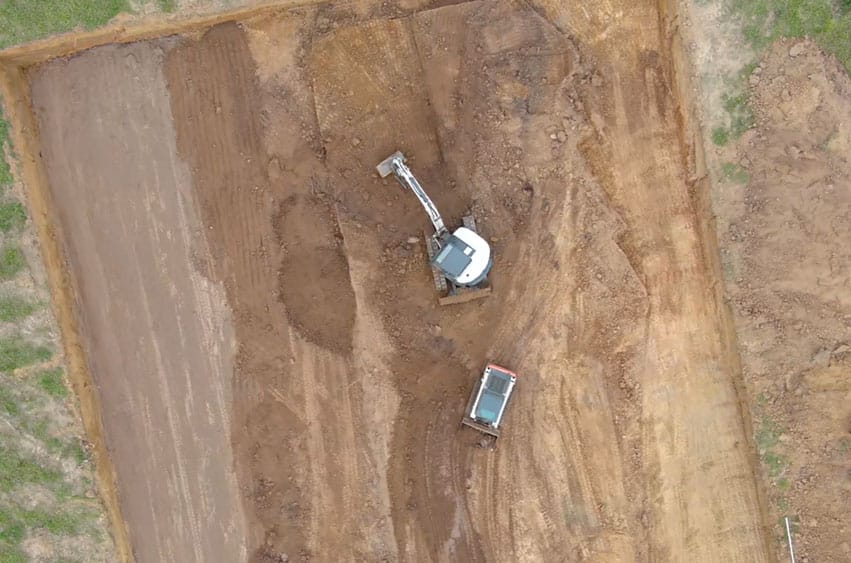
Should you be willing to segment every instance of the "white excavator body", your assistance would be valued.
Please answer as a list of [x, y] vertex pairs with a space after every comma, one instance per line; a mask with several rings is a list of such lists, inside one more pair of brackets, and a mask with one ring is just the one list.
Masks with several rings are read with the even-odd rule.
[[[379, 174], [383, 177], [393, 174], [402, 186], [413, 192], [429, 216], [435, 231], [426, 242], [432, 267], [435, 271], [435, 282], [439, 290], [450, 293], [441, 299], [442, 304], [460, 302], [484, 296], [491, 291], [486, 281], [493, 262], [490, 244], [476, 232], [475, 219], [471, 216], [464, 217], [464, 226], [450, 233], [445, 226], [442, 218], [435, 205], [405, 163], [405, 156], [399, 150], [376, 166]], [[479, 295], [469, 291], [457, 291], [466, 288], [482, 289]]]

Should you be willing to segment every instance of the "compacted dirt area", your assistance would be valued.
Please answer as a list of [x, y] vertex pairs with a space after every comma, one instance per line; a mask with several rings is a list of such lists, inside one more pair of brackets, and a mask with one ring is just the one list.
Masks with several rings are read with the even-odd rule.
[[[215, 26], [204, 33], [94, 49], [31, 69], [32, 105], [39, 126], [43, 159], [73, 280], [93, 378], [102, 397], [104, 426], [134, 551], [139, 561], [403, 560], [408, 561], [692, 560], [759, 561], [769, 557], [750, 449], [739, 406], [736, 357], [723, 343], [724, 315], [689, 190], [692, 163], [665, 34], [656, 2], [610, 2], [592, 7], [501, 1], [442, 6], [370, 4], [308, 6]], [[471, 208], [496, 254], [491, 298], [450, 307], [438, 307], [422, 243], [428, 221], [414, 197], [375, 173], [374, 164], [399, 148], [452, 226]], [[517, 370], [520, 381], [498, 446], [458, 424], [466, 401], [486, 359]]]
[[228, 459], [231, 414], [232, 332], [223, 290], [206, 279], [195, 266], [205, 246], [196, 215], [190, 169], [178, 158], [163, 64], [165, 51], [175, 46], [171, 41], [101, 48], [69, 61], [56, 61], [36, 70], [32, 76], [32, 101], [42, 135], [42, 150], [75, 287], [91, 370], [101, 396], [107, 444], [116, 469], [124, 514], [138, 560], [238, 560], [246, 549], [246, 532], [232, 464]]

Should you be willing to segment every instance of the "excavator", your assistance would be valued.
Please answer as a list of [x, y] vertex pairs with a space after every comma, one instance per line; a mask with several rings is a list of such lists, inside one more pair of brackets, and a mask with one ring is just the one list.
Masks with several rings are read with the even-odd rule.
[[447, 229], [441, 216], [434, 203], [427, 194], [406, 164], [406, 159], [402, 151], [397, 151], [378, 164], [376, 168], [382, 179], [393, 174], [403, 188], [412, 191], [425, 210], [434, 228], [434, 234], [426, 233], [426, 248], [439, 297], [438, 301], [442, 305], [456, 304], [487, 296], [492, 292], [487, 278], [493, 263], [491, 249], [488, 242], [477, 233], [476, 222], [472, 214], [463, 217], [463, 225], [451, 232]]

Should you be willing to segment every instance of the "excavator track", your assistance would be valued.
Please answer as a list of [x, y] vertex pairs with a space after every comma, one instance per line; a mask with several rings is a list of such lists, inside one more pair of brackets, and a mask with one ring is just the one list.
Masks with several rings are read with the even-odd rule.
[[439, 249], [439, 248], [435, 239], [427, 230], [424, 234], [424, 239], [426, 242], [426, 247], [429, 263], [433, 276], [436, 289], [440, 294], [446, 294], [449, 290], [447, 281], [444, 275], [439, 269], [432, 265], [435, 256]]

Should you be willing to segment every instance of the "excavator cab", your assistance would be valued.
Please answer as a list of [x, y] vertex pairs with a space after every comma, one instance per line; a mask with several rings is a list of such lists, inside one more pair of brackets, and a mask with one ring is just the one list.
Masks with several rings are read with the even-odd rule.
[[[461, 226], [456, 232], [445, 237], [438, 252], [431, 262], [432, 266], [437, 268], [450, 280], [458, 286], [467, 287], [475, 287], [486, 279], [492, 265], [492, 259], [489, 251], [482, 256], [481, 250], [482, 246], [477, 239], [482, 240], [477, 233]], [[480, 246], [478, 250], [466, 241], [469, 241]], [[486, 264], [483, 269], [482, 263]]]

